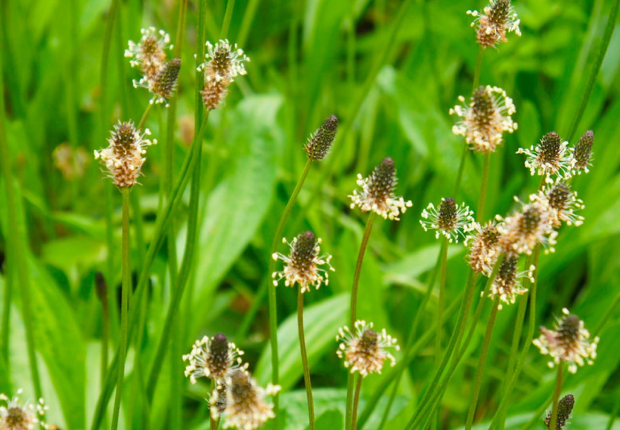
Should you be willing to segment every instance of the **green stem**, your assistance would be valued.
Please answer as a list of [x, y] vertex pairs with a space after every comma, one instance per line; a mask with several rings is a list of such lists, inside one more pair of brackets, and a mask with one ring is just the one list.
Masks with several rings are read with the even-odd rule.
[[103, 384], [106, 378], [107, 367], [108, 363], [109, 334], [110, 326], [110, 319], [108, 302], [107, 287], [105, 292], [101, 295], [102, 309], [102, 324], [101, 367], [101, 383]]
[[362, 383], [364, 378], [361, 374], [357, 376], [357, 381], [355, 389], [355, 393], [353, 402], [352, 417], [351, 430], [357, 430], [357, 417], [358, 407], [361, 390]]
[[[146, 255], [145, 260], [134, 295], [134, 303], [140, 303], [147, 287], [150, 270], [156, 255], [166, 236], [171, 218], [177, 211], [180, 205], [183, 193], [189, 180], [189, 173], [193, 168], [199, 146], [194, 144], [187, 155], [169, 201], [158, 216], [154, 229], [153, 239]], [[91, 427], [91, 430], [98, 430], [104, 417], [106, 408], [115, 386], [115, 380], [111, 376], [119, 364], [119, 352], [117, 352], [110, 366], [103, 389], [100, 393]], [[138, 312], [136, 306], [132, 306], [129, 310], [129, 339], [131, 339], [139, 324]], [[199, 131], [194, 138], [194, 143], [201, 142], [206, 129], [208, 112], [206, 112]]]
[[445, 297], [445, 289], [447, 274], [448, 239], [446, 237], [442, 237], [444, 243], [442, 245], [443, 251], [441, 257], [439, 290], [438, 311], [437, 318], [438, 322], [436, 336], [436, 349], [435, 353], [436, 357], [436, 366], [438, 369], [440, 365], [442, 328]]
[[220, 39], [224, 39], [227, 37], [232, 17], [233, 9], [234, 11], [235, 0], [228, 0], [224, 18], [223, 23], [220, 34]]
[[246, 6], [244, 15], [242, 21], [240, 30], [237, 39], [237, 43], [241, 46], [245, 46], [245, 43], [249, 34], [250, 28], [256, 13], [257, 8], [259, 4], [260, 0], [250, 0]]
[[478, 368], [476, 374], [473, 391], [471, 395], [472, 399], [470, 403], [466, 424], [466, 430], [471, 430], [475, 414], [483, 376], [492, 333], [497, 315], [499, 304], [499, 297], [496, 297], [494, 301], [493, 306], [486, 330], [481, 352]]
[[613, 425], [616, 418], [617, 417], [620, 410], [620, 395], [616, 395], [616, 399], [613, 411], [612, 412], [609, 417], [608, 424], [607, 422], [606, 430], [612, 430]]
[[311, 382], [310, 371], [307, 354], [305, 341], [303, 312], [304, 302], [303, 292], [300, 286], [298, 289], [298, 301], [297, 306], [298, 326], [299, 338], [302, 361], [305, 386], [308, 404], [309, 422], [310, 430], [315, 430], [315, 423], [314, 406]]
[[566, 139], [571, 142], [573, 138], [585, 111], [588, 102], [594, 87], [597, 77], [599, 73], [605, 56], [613, 33], [615, 28], [618, 11], [620, 4], [620, 0], [616, 0], [612, 6], [599, 49], [598, 54], [593, 64], [592, 69], [585, 88], [581, 98], [580, 103], [574, 117]]
[[127, 351], [128, 339], [128, 304], [131, 287], [130, 250], [129, 225], [130, 188], [121, 188], [122, 198], [122, 291], [121, 314], [121, 323], [120, 344], [119, 348], [120, 352], [119, 357], [120, 365], [117, 370], [117, 385], [116, 394], [113, 411], [112, 426], [112, 430], [116, 430], [118, 426], [124, 381], [124, 365]]
[[477, 57], [476, 66], [474, 73], [474, 76], [472, 86], [472, 93], [477, 89], [479, 85], [480, 75], [484, 50], [483, 46], [479, 46]]
[[[28, 358], [33, 386], [36, 399], [42, 399], [42, 390], [38, 366], [36, 359], [36, 351], [33, 318], [31, 290], [26, 243], [22, 235], [22, 231], [18, 217], [18, 210], [21, 206], [15, 191], [15, 185], [11, 171], [11, 161], [5, 127], [4, 88], [0, 81], [0, 169], [2, 173], [6, 196], [6, 207], [8, 231], [4, 232], [6, 236], [8, 252], [7, 259], [12, 267], [10, 271], [11, 275], [17, 275], [17, 279], [21, 288], [22, 314], [25, 327]], [[4, 60], [3, 55], [0, 51], [0, 77], [4, 68]], [[5, 304], [5, 318], [9, 318]], [[4, 347], [8, 349], [8, 343]], [[6, 337], [8, 342], [8, 331]], [[2, 328], [8, 330], [6, 326]]]
[[[218, 428], [218, 419], [214, 417], [212, 413], [209, 413], [210, 425], [210, 429], [213, 430], [217, 430]], [[211, 382], [211, 390], [210, 392], [212, 396], [216, 388], [216, 383], [214, 379], [212, 379]]]
[[154, 105], [154, 103], [149, 103], [137, 127], [138, 130], [143, 130], [144, 126], [152, 108]]
[[556, 380], [552, 403], [552, 410], [550, 422], [548, 429], [555, 429], [557, 425], [558, 411], [558, 405], [561, 393], [562, 388], [563, 376], [563, 372], [564, 364], [560, 363], [558, 366]]
[[488, 182], [490, 167], [491, 152], [487, 152], [485, 156], [481, 181], [481, 187], [476, 218], [480, 222], [484, 221], [484, 216], [486, 204], [488, 187]]

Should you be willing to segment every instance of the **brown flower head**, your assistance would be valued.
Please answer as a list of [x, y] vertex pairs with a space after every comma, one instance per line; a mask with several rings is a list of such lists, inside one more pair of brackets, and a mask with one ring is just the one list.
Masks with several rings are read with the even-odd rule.
[[0, 394], [0, 402], [5, 403], [0, 406], [0, 429], [5, 430], [34, 430], [40, 427], [47, 429], [47, 425], [42, 419], [47, 409], [42, 398], [35, 404], [28, 402], [21, 404], [19, 397], [22, 393], [21, 388], [14, 397], [10, 398], [4, 394]]
[[[129, 46], [125, 53], [125, 57], [131, 58], [130, 63], [132, 67], [138, 67], [143, 74], [143, 78], [145, 82], [154, 81], [162, 68], [166, 62], [166, 49], [171, 49], [174, 47], [170, 43], [170, 36], [163, 30], [157, 30], [154, 26], [146, 29], [141, 29], [142, 37], [138, 43], [134, 43], [133, 41], [129, 41]], [[138, 85], [135, 81], [133, 85]]]
[[589, 341], [590, 335], [589, 331], [585, 329], [584, 322], [564, 308], [562, 317], [557, 319], [555, 326], [555, 330], [550, 330], [544, 327], [540, 328], [542, 334], [539, 338], [534, 340], [533, 344], [538, 347], [543, 355], [549, 355], [553, 359], [548, 363], [551, 368], [562, 362], [569, 364], [568, 369], [570, 373], [576, 373], [578, 366], [583, 366], [586, 362], [591, 365], [596, 357], [596, 352], [599, 338], [595, 337], [593, 341]]
[[537, 174], [541, 176], [546, 176], [546, 183], [553, 183], [552, 175], [556, 175], [561, 179], [565, 179], [570, 178], [572, 174], [571, 165], [572, 163], [568, 151], [568, 142], [562, 140], [556, 132], [551, 132], [544, 135], [539, 144], [528, 149], [519, 148], [516, 154], [526, 154], [527, 158], [525, 162], [525, 166], [530, 169], [531, 175]]
[[[293, 239], [292, 243], [288, 243], [284, 238], [283, 242], [288, 244], [290, 248], [290, 253], [288, 256], [278, 253], [274, 253], [271, 257], [275, 260], [281, 260], [285, 262], [285, 266], [282, 272], [275, 272], [271, 275], [274, 279], [273, 283], [276, 287], [281, 279], [285, 279], [285, 285], [288, 287], [293, 287], [298, 283], [302, 293], [309, 291], [312, 285], [318, 290], [323, 282], [327, 285], [329, 282], [328, 270], [334, 271], [333, 267], [330, 265], [331, 255], [327, 254], [322, 256], [320, 254], [320, 247], [321, 239], [316, 237], [312, 232], [308, 231], [299, 235]], [[327, 265], [328, 269], [321, 268], [322, 265]]]
[[[565, 427], [572, 412], [574, 406], [575, 400], [573, 394], [568, 394], [560, 399], [558, 403], [558, 409], [556, 426], [555, 430], [561, 430]], [[549, 429], [551, 418], [551, 413], [549, 412], [545, 419], [545, 424]]]
[[351, 373], [358, 371], [363, 378], [372, 372], [381, 373], [382, 368], [386, 359], [390, 360], [393, 367], [395, 364], [395, 358], [386, 350], [389, 348], [400, 349], [396, 339], [387, 334], [384, 328], [380, 333], [372, 330], [374, 324], [359, 320], [355, 322], [354, 332], [351, 332], [347, 326], [340, 328], [336, 340], [341, 342], [338, 349], [337, 354], [340, 358], [343, 358], [345, 367], [349, 368]]
[[115, 185], [120, 188], [130, 188], [137, 183], [137, 179], [140, 175], [142, 166], [146, 159], [142, 157], [146, 152], [146, 147], [152, 144], [157, 144], [156, 140], [150, 141], [144, 137], [151, 134], [147, 128], [143, 133], [136, 129], [131, 121], [121, 123], [119, 120], [119, 124], [114, 126], [114, 131], [111, 132], [111, 138], [108, 139], [109, 146], [99, 151], [94, 151], [95, 159], [101, 159], [102, 164], [106, 166]]
[[515, 106], [511, 98], [507, 96], [505, 91], [498, 87], [480, 86], [471, 97], [469, 104], [466, 105], [464, 96], [459, 96], [459, 101], [463, 104], [455, 106], [448, 112], [452, 115], [456, 115], [462, 119], [452, 127], [453, 134], [464, 136], [467, 144], [474, 150], [485, 153], [494, 151], [503, 141], [503, 132], [512, 133], [519, 126], [510, 118], [516, 111]]
[[506, 42], [506, 32], [514, 32], [521, 37], [519, 26], [520, 21], [511, 5], [510, 0], [490, 0], [490, 5], [484, 8], [484, 14], [477, 11], [468, 11], [467, 13], [471, 15], [475, 18], [472, 23], [472, 27], [476, 26], [477, 40], [480, 45], [485, 48], [490, 47], [495, 47], [501, 42]]
[[199, 340], [193, 345], [191, 353], [183, 356], [183, 360], [189, 362], [185, 370], [185, 376], [190, 378], [192, 384], [196, 383], [197, 378], [202, 377], [210, 378], [216, 381], [223, 381], [228, 373], [236, 369], [242, 368], [245, 369], [248, 365], [243, 365], [241, 356], [245, 353], [235, 346], [235, 344], [228, 341], [225, 335], [221, 334], [217, 334], [211, 338], [206, 336]]
[[594, 136], [592, 131], [586, 131], [580, 138], [577, 144], [574, 148], [571, 148], [571, 162], [574, 172], [580, 174], [584, 172], [588, 173], [592, 154], [592, 149], [594, 141]]
[[500, 233], [500, 246], [503, 252], [510, 256], [524, 253], [530, 255], [536, 245], [540, 244], [544, 247], [546, 252], [554, 252], [554, 246], [556, 242], [557, 233], [553, 228], [552, 215], [547, 205], [537, 201], [525, 204], [515, 199], [521, 206], [521, 210], [504, 219], [498, 215], [496, 218], [500, 223], [497, 228]]
[[562, 222], [571, 225], [579, 226], [583, 223], [584, 217], [575, 212], [585, 207], [582, 200], [577, 198], [577, 193], [571, 191], [569, 184], [559, 181], [554, 184], [530, 196], [531, 201], [538, 201], [548, 206], [551, 217], [551, 221], [556, 228], [561, 226]]
[[332, 114], [323, 124], [310, 138], [304, 148], [308, 156], [311, 160], [318, 161], [322, 160], [328, 153], [335, 138], [338, 126], [338, 118]]
[[458, 242], [460, 236], [465, 236], [465, 232], [469, 231], [474, 220], [472, 211], [464, 203], [458, 206], [452, 197], [443, 198], [438, 210], [431, 202], [423, 211], [421, 215], [423, 219], [419, 221], [426, 232], [430, 229], [436, 230], [436, 239], [442, 235], [446, 237], [450, 242], [454, 241]]
[[148, 82], [147, 88], [154, 94], [154, 98], [151, 101], [151, 103], [164, 103], [168, 107], [168, 101], [176, 89], [179, 74], [181, 65], [181, 60], [175, 57], [174, 59], [164, 64], [154, 80]]
[[478, 223], [473, 223], [470, 225], [471, 231], [465, 240], [465, 244], [469, 249], [469, 253], [467, 258], [470, 266], [475, 273], [480, 273], [489, 276], [498, 257], [499, 253], [499, 242], [500, 234], [494, 222], [489, 222], [483, 227]]
[[[535, 267], [531, 265], [528, 271], [522, 272], [517, 272], [517, 265], [519, 260], [518, 256], [506, 256], [502, 261], [496, 276], [493, 282], [489, 296], [493, 301], [497, 295], [501, 302], [508, 304], [514, 304], [516, 300], [516, 296], [526, 293], [528, 290], [521, 285], [518, 278], [528, 277], [531, 282], [535, 282], [533, 276]], [[501, 303], [497, 308], [502, 309]]]

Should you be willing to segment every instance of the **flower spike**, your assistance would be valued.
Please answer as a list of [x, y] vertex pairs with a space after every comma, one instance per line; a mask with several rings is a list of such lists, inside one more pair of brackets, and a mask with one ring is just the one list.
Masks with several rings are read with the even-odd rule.
[[460, 236], [465, 236], [465, 232], [469, 231], [474, 220], [472, 211], [463, 203], [459, 207], [451, 197], [443, 198], [438, 211], [431, 202], [423, 211], [421, 215], [423, 219], [420, 222], [425, 231], [432, 229], [436, 230], [436, 236], [437, 240], [442, 234], [451, 242], [453, 241], [458, 242]]
[[477, 42], [484, 48], [491, 47], [495, 47], [501, 42], [506, 42], [506, 32], [513, 32], [519, 36], [522, 36], [519, 27], [520, 21], [511, 4], [510, 0], [490, 0], [490, 5], [484, 8], [484, 14], [477, 11], [468, 11], [467, 13], [471, 15], [475, 18], [471, 25], [472, 27], [476, 26], [477, 38]]

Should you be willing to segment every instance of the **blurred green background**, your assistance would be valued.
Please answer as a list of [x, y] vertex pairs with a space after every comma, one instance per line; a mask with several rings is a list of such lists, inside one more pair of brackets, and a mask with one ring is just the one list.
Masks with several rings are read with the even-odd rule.
[[[199, 249], [179, 321], [149, 415], [150, 428], [208, 428], [207, 383], [191, 386], [183, 377], [181, 354], [188, 353], [195, 338], [223, 331], [243, 349], [257, 379], [264, 385], [270, 380], [267, 307], [264, 298], [247, 331], [241, 326], [268, 275], [269, 246], [282, 211], [305, 163], [304, 141], [332, 113], [340, 117], [340, 131], [331, 157], [313, 167], [285, 231], [288, 239], [309, 228], [323, 239], [322, 250], [333, 255], [334, 272], [328, 285], [306, 296], [306, 332], [317, 410], [325, 428], [335, 427], [344, 406], [346, 372], [336, 356], [336, 330], [347, 320], [349, 291], [366, 216], [348, 207], [357, 172], [366, 176], [385, 156], [394, 158], [400, 180], [396, 192], [415, 203], [399, 222], [377, 221], [363, 267], [358, 315], [402, 339], [406, 338], [439, 250], [439, 243], [418, 224], [421, 210], [451, 193], [464, 140], [452, 134], [448, 109], [470, 92], [478, 47], [467, 9], [483, 9], [485, 2], [460, 0], [408, 1], [401, 20], [397, 19], [404, 2], [391, 0], [236, 0], [228, 38], [250, 56], [247, 76], [236, 79], [224, 107], [211, 114], [204, 144]], [[94, 273], [106, 270], [110, 251], [117, 276], [108, 287], [120, 289], [120, 194], [113, 189], [115, 250], [106, 248], [105, 189], [113, 187], [103, 175], [91, 152], [105, 146], [109, 131], [118, 119], [139, 121], [150, 98], [145, 89], [133, 89], [131, 79], [140, 77], [122, 55], [129, 39], [138, 41], [141, 27], [156, 26], [176, 37], [177, 1], [126, 0], [121, 3], [111, 44], [107, 85], [100, 86], [101, 56], [110, 0], [0, 0], [6, 130], [13, 171], [21, 198], [21, 225], [31, 252], [29, 267], [33, 289], [35, 335], [50, 423], [72, 430], [88, 428], [100, 389], [101, 305], [94, 288]], [[525, 198], [536, 189], [539, 179], [531, 177], [516, 149], [533, 145], [546, 132], [568, 133], [614, 1], [576, 1], [524, 0], [515, 2], [523, 36], [509, 35], [509, 42], [485, 51], [480, 83], [502, 87], [515, 101], [519, 128], [492, 157], [487, 214], [506, 214], [513, 206], [513, 195]], [[590, 128], [595, 133], [592, 171], [573, 182], [586, 205], [584, 226], [561, 228], [556, 254], [541, 256], [537, 322], [549, 326], [565, 306], [594, 328], [620, 292], [620, 151], [619, 102], [620, 32], [615, 31], [576, 138]], [[567, 378], [564, 388], [577, 398], [571, 429], [604, 429], [620, 393], [619, 311], [601, 335], [599, 356], [595, 365]], [[146, 428], [134, 365], [150, 368], [170, 296], [165, 245], [157, 256], [152, 275], [139, 363], [128, 357], [124, 428]], [[307, 419], [295, 320], [296, 291], [282, 287], [277, 290], [279, 303], [282, 399], [287, 429], [305, 429]], [[193, 135], [197, 1], [189, 1], [175, 134], [175, 165], [179, 170]], [[511, 402], [508, 428], [519, 428], [551, 395], [554, 373], [533, 347]], [[143, 244], [133, 235], [132, 261], [138, 269], [162, 201], [162, 144], [148, 149], [141, 186], [132, 189], [132, 198], [139, 200], [144, 234]], [[497, 407], [517, 306], [505, 306], [499, 315], [479, 405], [479, 419], [492, 417]], [[19, 291], [11, 298], [9, 362], [0, 356], [0, 392], [10, 393], [21, 387], [32, 396]], [[444, 429], [463, 426], [486, 318], [482, 318], [472, 344], [443, 399]], [[409, 367], [386, 428], [403, 429], [434, 366], [433, 346], [427, 345]], [[473, 153], [468, 156], [461, 193], [453, 198], [476, 208], [483, 157]], [[448, 304], [464, 287], [467, 269], [463, 245], [452, 245], [448, 269]], [[209, 1], [206, 19], [207, 40], [217, 42], [226, 5], [224, 0]], [[160, 143], [165, 139], [167, 110], [157, 105], [146, 123]], [[184, 249], [187, 200], [175, 218], [179, 253]], [[6, 224], [4, 186], [0, 210], [4, 259]], [[366, 379], [361, 401], [372, 393], [381, 376]], [[434, 295], [422, 324], [422, 332], [437, 312]], [[169, 422], [169, 410], [182, 407], [183, 424]], [[182, 395], [172, 396], [174, 380], [183, 384]], [[365, 428], [375, 429], [381, 414], [373, 416]], [[118, 339], [118, 322], [114, 319], [111, 338]], [[0, 300], [6, 304], [6, 288], [0, 288]], [[446, 339], [455, 323], [445, 326]]]

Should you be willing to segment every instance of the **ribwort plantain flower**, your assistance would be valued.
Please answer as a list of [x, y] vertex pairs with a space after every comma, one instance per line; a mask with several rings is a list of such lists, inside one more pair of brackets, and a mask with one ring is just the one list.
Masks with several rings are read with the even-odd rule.
[[[211, 402], [211, 413], [213, 417], [224, 417], [223, 429], [233, 427], [242, 430], [254, 430], [262, 427], [267, 420], [275, 417], [272, 404], [266, 401], [266, 397], [275, 395], [280, 390], [279, 386], [268, 385], [266, 389], [259, 387], [247, 371], [237, 369], [230, 372], [225, 379], [225, 390], [215, 390], [212, 395]], [[225, 395], [225, 400], [220, 399]]]
[[551, 221], [556, 228], [561, 226], [562, 222], [571, 225], [579, 226], [583, 223], [584, 217], [575, 212], [585, 207], [582, 200], [577, 198], [577, 193], [571, 191], [569, 184], [559, 181], [553, 185], [549, 186], [535, 194], [531, 195], [530, 198], [533, 201], [539, 201], [548, 206], [551, 217]]
[[21, 388], [12, 399], [4, 394], [0, 394], [0, 401], [5, 403], [0, 408], [0, 429], [5, 430], [34, 430], [40, 427], [47, 429], [48, 425], [42, 420], [47, 409], [42, 398], [35, 404], [28, 402], [21, 404], [19, 397], [22, 392]]
[[[574, 406], [575, 402], [574, 396], [572, 394], [568, 394], [560, 399], [558, 403], [557, 421], [555, 430], [562, 430], [568, 422]], [[551, 412], [548, 413], [545, 419], [545, 425], [549, 428], [551, 420]]]
[[338, 118], [333, 115], [326, 119], [322, 126], [318, 128], [316, 132], [310, 138], [304, 148], [307, 154], [308, 158], [314, 161], [321, 161], [328, 153], [336, 136], [338, 125]]
[[134, 86], [142, 85], [147, 82], [154, 82], [163, 66], [166, 62], [166, 50], [174, 48], [170, 43], [170, 36], [163, 30], [157, 30], [154, 26], [141, 30], [142, 37], [138, 43], [129, 40], [129, 46], [125, 53], [125, 57], [131, 58], [130, 63], [131, 67], [138, 67], [143, 74], [143, 78], [138, 83], [134, 80]]
[[236, 76], [246, 74], [244, 62], [251, 60], [244, 54], [243, 50], [238, 48], [236, 44], [232, 45], [226, 40], [221, 40], [213, 46], [210, 42], [206, 42], [207, 50], [205, 56], [205, 60], [196, 70], [204, 72], [204, 88], [201, 92], [205, 108], [209, 110], [215, 109], [221, 106], [228, 92], [228, 87], [234, 80]]
[[503, 141], [503, 132], [513, 133], [519, 126], [510, 118], [516, 111], [515, 106], [511, 98], [507, 96], [505, 91], [497, 87], [481, 86], [474, 91], [468, 105], [463, 96], [459, 96], [459, 100], [463, 105], [457, 105], [450, 109], [449, 113], [463, 118], [452, 127], [453, 134], [464, 136], [471, 149], [482, 153], [494, 152]]
[[533, 344], [538, 347], [543, 355], [549, 355], [553, 359], [548, 364], [552, 369], [556, 364], [565, 363], [569, 363], [568, 370], [572, 373], [576, 373], [578, 366], [582, 366], [586, 363], [591, 365], [596, 357], [597, 346], [599, 341], [597, 336], [590, 342], [590, 332], [584, 328], [584, 322], [564, 308], [562, 317], [557, 319], [555, 326], [555, 330], [550, 330], [544, 327], [540, 328], [542, 334], [539, 338], [534, 340]]
[[[522, 272], [517, 272], [518, 256], [508, 256], [502, 260], [496, 276], [493, 282], [489, 296], [493, 301], [497, 295], [501, 302], [508, 304], [514, 304], [516, 300], [517, 295], [525, 294], [528, 290], [519, 283], [519, 278], [527, 277], [533, 284], [534, 280], [533, 276], [535, 267], [531, 265], [528, 271]], [[501, 303], [497, 309], [502, 309]]]
[[100, 159], [102, 164], [106, 166], [115, 185], [120, 188], [131, 188], [137, 183], [137, 179], [141, 174], [141, 170], [143, 163], [147, 160], [143, 156], [146, 152], [146, 146], [158, 143], [144, 138], [152, 133], [147, 129], [143, 133], [136, 129], [131, 121], [122, 123], [119, 121], [118, 125], [115, 125], [110, 137], [108, 140], [109, 146], [98, 151], [94, 150], [95, 159]]
[[351, 209], [357, 205], [363, 212], [372, 211], [386, 219], [395, 220], [399, 220], [400, 213], [405, 213], [406, 208], [413, 206], [411, 201], [406, 201], [401, 197], [394, 197], [394, 189], [397, 183], [396, 170], [392, 158], [385, 158], [374, 170], [368, 178], [363, 178], [361, 174], [358, 174], [357, 184], [361, 187], [361, 191], [354, 190], [353, 194], [348, 196], [352, 199]]
[[469, 253], [467, 259], [468, 263], [474, 272], [488, 276], [490, 275], [497, 260], [499, 253], [499, 244], [500, 234], [495, 223], [490, 221], [483, 227], [478, 223], [472, 223], [469, 228], [470, 233], [465, 240], [465, 244], [469, 249]]
[[420, 222], [425, 231], [432, 229], [436, 230], [436, 239], [443, 235], [451, 242], [456, 241], [458, 244], [459, 236], [465, 237], [465, 232], [469, 231], [474, 220], [472, 211], [463, 203], [459, 207], [451, 197], [443, 198], [438, 210], [431, 202], [423, 211], [421, 215], [423, 219]]
[[71, 180], [83, 177], [87, 166], [91, 160], [87, 153], [83, 147], [72, 148], [68, 143], [62, 143], [55, 148], [53, 152], [53, 158], [54, 166], [60, 170], [65, 180]]
[[183, 360], [189, 362], [185, 370], [185, 376], [190, 378], [191, 383], [195, 385], [197, 378], [204, 377], [210, 378], [218, 382], [223, 381], [228, 373], [239, 368], [246, 369], [248, 364], [243, 365], [241, 356], [245, 353], [233, 343], [228, 341], [225, 335], [221, 334], [217, 334], [211, 338], [206, 336], [201, 339], [196, 341], [192, 348], [191, 353], [183, 356]]
[[212, 417], [219, 417], [224, 414], [227, 404], [226, 394], [227, 388], [226, 382], [222, 379], [216, 386], [212, 392], [209, 397], [209, 406]]
[[[321, 239], [316, 237], [312, 232], [308, 231], [299, 235], [289, 244], [285, 238], [282, 242], [288, 244], [290, 248], [290, 254], [286, 256], [280, 253], [275, 253], [271, 256], [275, 260], [282, 260], [285, 264], [283, 271], [272, 273], [274, 286], [277, 286], [280, 280], [285, 279], [285, 286], [290, 287], [294, 287], [297, 283], [303, 293], [310, 290], [312, 285], [318, 290], [324, 281], [327, 286], [329, 282], [328, 270], [335, 271], [330, 262], [332, 256], [328, 254], [324, 255], [320, 255], [320, 247]], [[328, 269], [321, 268], [321, 266], [326, 265]]]
[[541, 244], [545, 249], [546, 252], [554, 252], [554, 246], [556, 242], [557, 233], [553, 228], [553, 217], [547, 205], [537, 201], [525, 204], [515, 198], [516, 202], [521, 204], [521, 209], [505, 219], [498, 215], [496, 218], [500, 223], [497, 228], [500, 233], [500, 249], [509, 256], [517, 254], [531, 254], [537, 244]]
[[495, 47], [501, 42], [506, 42], [506, 32], [514, 32], [521, 37], [519, 26], [520, 21], [511, 4], [510, 0], [490, 0], [490, 5], [484, 8], [484, 14], [477, 11], [466, 11], [475, 18], [471, 25], [472, 27], [476, 26], [477, 42], [484, 48], [491, 47]]
[[155, 79], [148, 81], [141, 81], [137, 83], [133, 82], [135, 86], [143, 86], [149, 89], [154, 95], [150, 102], [151, 104], [156, 103], [164, 103], [167, 108], [168, 104], [168, 101], [176, 89], [178, 77], [181, 65], [181, 60], [175, 57], [174, 59], [164, 64], [157, 75]]
[[390, 337], [384, 328], [381, 332], [372, 331], [373, 323], [367, 323], [361, 319], [355, 322], [353, 333], [347, 326], [340, 328], [336, 340], [341, 342], [337, 353], [338, 357], [344, 359], [345, 368], [349, 368], [351, 373], [358, 371], [363, 378], [371, 373], [381, 373], [382, 368], [386, 359], [390, 359], [392, 367], [396, 364], [395, 359], [392, 354], [387, 351], [388, 348], [393, 348], [398, 351], [400, 348], [397, 344], [397, 339]]
[[568, 149], [568, 142], [562, 140], [556, 132], [551, 132], [544, 135], [539, 144], [528, 149], [519, 148], [516, 154], [526, 154], [527, 158], [525, 162], [525, 166], [530, 169], [531, 175], [537, 174], [546, 177], [545, 181], [548, 183], [553, 183], [552, 175], [558, 175], [559, 178], [564, 179], [570, 178], [572, 174], [572, 163]]
[[594, 136], [592, 131], [586, 131], [580, 138], [577, 144], [574, 148], [571, 148], [571, 156], [570, 154], [572, 168], [574, 173], [580, 174], [583, 172], [588, 173], [591, 163], [592, 149], [594, 141]]

